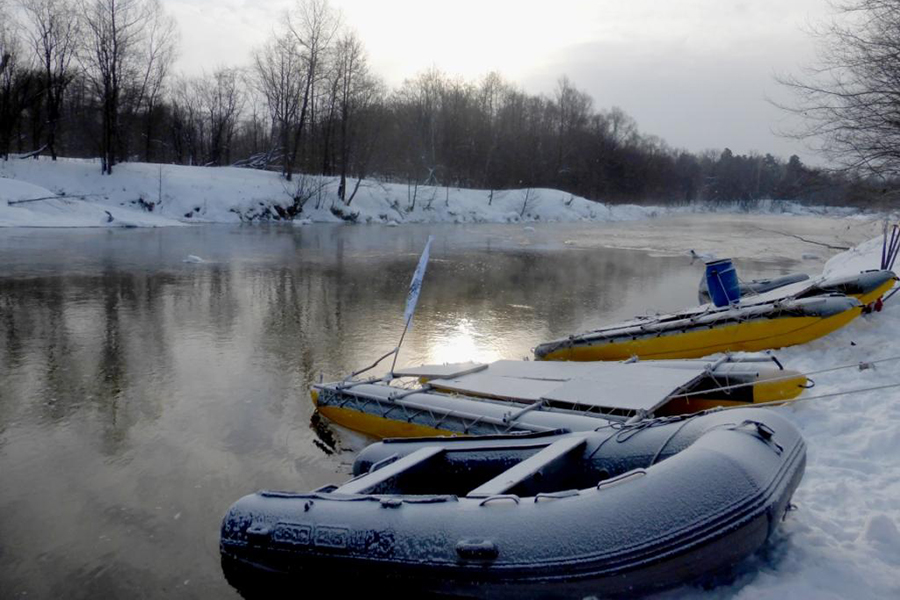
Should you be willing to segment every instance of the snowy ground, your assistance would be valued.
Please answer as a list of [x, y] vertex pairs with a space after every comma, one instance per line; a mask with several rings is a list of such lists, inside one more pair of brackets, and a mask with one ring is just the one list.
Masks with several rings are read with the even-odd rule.
[[58, 195], [43, 187], [22, 181], [9, 179], [0, 179], [0, 227], [151, 227], [181, 225], [178, 221], [131, 208], [110, 204], [103, 204], [82, 199], [61, 197], [53, 198]]
[[[808, 465], [804, 479], [793, 498], [798, 510], [789, 514], [767, 551], [744, 564], [735, 583], [703, 591], [686, 587], [666, 594], [662, 598], [817, 599], [900, 599], [900, 401], [900, 387], [819, 398], [823, 394], [900, 384], [900, 360], [882, 363], [871, 369], [850, 368], [832, 373], [812, 376], [817, 385], [802, 396], [811, 398], [781, 408], [801, 429], [808, 445]], [[791, 368], [809, 372], [836, 365], [853, 365], [883, 358], [900, 357], [900, 293], [878, 314], [865, 316], [836, 333], [810, 343], [778, 351], [778, 356]], [[829, 260], [824, 272], [834, 274], [878, 267], [882, 242], [878, 238]]]
[[[442, 222], [532, 222], [627, 221], [665, 215], [711, 211], [730, 213], [745, 211], [740, 205], [657, 207], [600, 204], [558, 190], [542, 189], [496, 191], [424, 186], [415, 187], [364, 180], [350, 207], [337, 200], [337, 178], [301, 176], [288, 183], [276, 173], [230, 167], [214, 168], [138, 163], [117, 164], [111, 176], [102, 176], [96, 160], [62, 159], [58, 161], [13, 159], [0, 163], [0, 226], [105, 226], [106, 211], [131, 225], [156, 226], [177, 223], [233, 223], [242, 221], [291, 218], [287, 211], [298, 194], [305, 199], [301, 212], [293, 216], [293, 223], [352, 221], [361, 223]], [[858, 216], [858, 209], [809, 207], [790, 202], [765, 201], [753, 207], [755, 212], [796, 215]], [[56, 201], [9, 205], [6, 201], [24, 199], [25, 189], [11, 179], [42, 187], [31, 191], [35, 197], [58, 194], [70, 197], [68, 201]], [[74, 196], [87, 196], [82, 200], [71, 200]], [[349, 181], [351, 191], [356, 182]]]

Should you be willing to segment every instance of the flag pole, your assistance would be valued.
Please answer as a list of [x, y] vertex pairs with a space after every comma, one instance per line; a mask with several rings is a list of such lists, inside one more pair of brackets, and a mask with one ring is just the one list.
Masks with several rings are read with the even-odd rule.
[[404, 316], [405, 316], [405, 325], [397, 346], [394, 351], [394, 355], [390, 371], [387, 376], [392, 377], [402, 344], [409, 329], [412, 322], [427, 265], [429, 259], [430, 247], [433, 240], [433, 236], [429, 235], [424, 249], [412, 278], [408, 294]]
[[394, 350], [394, 355], [390, 371], [388, 376], [393, 377], [394, 370], [399, 354], [399, 352], [406, 334], [409, 328], [412, 319], [411, 315], [407, 320], [400, 338], [398, 344]]

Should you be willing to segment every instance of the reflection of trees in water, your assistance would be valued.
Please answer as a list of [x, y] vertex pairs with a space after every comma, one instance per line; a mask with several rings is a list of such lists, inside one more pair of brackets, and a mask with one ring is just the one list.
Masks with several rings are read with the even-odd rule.
[[[104, 454], [118, 454], [126, 443], [129, 429], [141, 418], [156, 419], [161, 413], [161, 401], [165, 394], [165, 377], [156, 377], [152, 386], [145, 375], [164, 373], [171, 369], [171, 358], [165, 334], [164, 296], [173, 279], [167, 275], [124, 274], [109, 267], [101, 277], [67, 276], [9, 280], [0, 285], [0, 304], [3, 308], [0, 342], [5, 352], [0, 356], [0, 387], [4, 406], [13, 403], [26, 404], [29, 411], [51, 422], [65, 421], [77, 412], [89, 408], [99, 416], [103, 429], [101, 443]], [[39, 365], [36, 377], [25, 377], [31, 365]]]
[[200, 284], [203, 288], [202, 293], [208, 303], [208, 323], [215, 332], [219, 340], [229, 340], [233, 334], [235, 324], [239, 317], [240, 307], [236, 296], [232, 288], [232, 273], [228, 265], [214, 264], [207, 269], [205, 275], [201, 279]]
[[[193, 356], [194, 344], [216, 344], [232, 358], [262, 366], [262, 377], [273, 376], [301, 396], [320, 372], [331, 379], [362, 367], [397, 344], [408, 285], [426, 231], [398, 232], [381, 229], [325, 227], [286, 233], [254, 229], [228, 240], [235, 255], [252, 259], [247, 263], [222, 261], [169, 273], [122, 268], [114, 255], [101, 257], [98, 275], [68, 275], [4, 281], [0, 293], [0, 422], [16, 404], [54, 423], [90, 406], [103, 425], [103, 452], [115, 453], [127, 445], [128, 433], [140, 419], [156, 420], [165, 409], [168, 396], [178, 395], [171, 385], [212, 354], [204, 346]], [[503, 341], [515, 338], [510, 347], [527, 352], [527, 343], [572, 332], [588, 319], [614, 312], [631, 290], [632, 298], [652, 278], [661, 276], [672, 263], [633, 252], [607, 250], [548, 252], [505, 248], [491, 251], [455, 251], [450, 240], [434, 247], [413, 330], [406, 343], [405, 357], [428, 355], [428, 348], [445, 342], [450, 328], [463, 318], [471, 322], [476, 335]], [[287, 410], [279, 397], [265, 404], [275, 414]], [[173, 344], [179, 346], [179, 364], [174, 364]], [[29, 365], [40, 365], [37, 377]]]
[[0, 393], [4, 396], [2, 404], [11, 410], [23, 395], [22, 387], [34, 386], [33, 395], [36, 413], [53, 421], [63, 419], [73, 412], [79, 396], [77, 388], [67, 381], [68, 374], [73, 371], [72, 350], [64, 315], [65, 287], [59, 280], [9, 280], [0, 285], [0, 304], [3, 308], [2, 344], [5, 350], [0, 376]]
[[[633, 252], [607, 251], [569, 253], [509, 252], [433, 255], [417, 312], [415, 331], [427, 331], [440, 326], [439, 321], [464, 315], [476, 323], [479, 335], [499, 336], [511, 330], [532, 330], [537, 337], [548, 332], [569, 332], [586, 319], [620, 306], [628, 289], [648, 277], [662, 276], [668, 263]], [[336, 377], [363, 366], [367, 360], [391, 349], [402, 331], [402, 314], [409, 281], [418, 257], [408, 252], [401, 255], [345, 258], [341, 239], [335, 241], [333, 258], [318, 262], [309, 260], [283, 267], [253, 295], [265, 299], [262, 345], [283, 372], [299, 373], [305, 386], [322, 372], [328, 377]], [[535, 310], [522, 314], [508, 305], [529, 305]], [[421, 336], [414, 343], [426, 343]]]

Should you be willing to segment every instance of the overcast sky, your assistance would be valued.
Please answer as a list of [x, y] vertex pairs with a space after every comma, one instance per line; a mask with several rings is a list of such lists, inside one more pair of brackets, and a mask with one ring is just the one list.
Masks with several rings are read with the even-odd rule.
[[[332, 5], [342, 11], [345, 23], [357, 30], [366, 45], [373, 68], [392, 86], [430, 66], [473, 79], [495, 69], [531, 93], [551, 93], [563, 73], [595, 99], [596, 108], [620, 107], [635, 118], [642, 132], [660, 136], [672, 146], [697, 151], [730, 147], [735, 153], [772, 152], [785, 158], [794, 152], [809, 163], [821, 162], [800, 144], [774, 135], [785, 115], [765, 101], [767, 97], [785, 96], [773, 79], [773, 74], [796, 71], [798, 66], [813, 59], [813, 47], [807, 25], [830, 15], [827, 0], [546, 0], [538, 3], [531, 0], [331, 0]], [[291, 5], [293, 0], [163, 0], [183, 32], [179, 67], [190, 74], [226, 65], [247, 64], [251, 49], [265, 40], [277, 24], [281, 11]]]

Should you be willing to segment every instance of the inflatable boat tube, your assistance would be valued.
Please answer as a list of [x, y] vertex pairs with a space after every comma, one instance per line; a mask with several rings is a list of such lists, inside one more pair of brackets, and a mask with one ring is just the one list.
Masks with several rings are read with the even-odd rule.
[[807, 298], [820, 295], [833, 294], [843, 294], [857, 299], [864, 305], [870, 304], [881, 297], [892, 288], [897, 280], [896, 274], [889, 270], [871, 270], [852, 275], [825, 279], [815, 284], [808, 290], [799, 294], [797, 298]]
[[423, 390], [397, 397], [397, 388], [377, 383], [365, 383], [348, 388], [326, 384], [315, 387], [310, 394], [318, 412], [332, 422], [341, 426], [375, 438], [462, 435], [481, 435], [543, 432], [565, 429], [572, 431], [592, 430], [606, 423], [599, 414], [541, 408], [526, 410], [521, 406], [505, 402], [439, 393]]
[[[791, 297], [802, 298], [833, 294], [843, 294], [857, 299], [864, 305], [874, 302], [893, 287], [897, 279], [895, 274], [889, 270], [871, 270], [849, 275], [811, 280], [807, 274], [791, 274], [776, 278], [753, 280], [748, 283], [740, 282], [741, 297], [755, 296], [783, 289], [792, 291]], [[704, 276], [700, 281], [698, 297], [701, 305], [711, 302], [707, 281]], [[793, 284], [809, 280], [807, 287], [800, 286], [799, 290]]]
[[385, 441], [364, 449], [354, 464], [355, 479], [307, 493], [259, 492], [236, 501], [224, 518], [219, 536], [224, 576], [246, 597], [273, 597], [308, 587], [313, 580], [327, 582], [332, 593], [422, 597], [425, 593], [478, 598], [539, 598], [628, 597], [689, 582], [729, 568], [760, 548], [780, 523], [805, 469], [805, 445], [797, 430], [782, 416], [764, 409], [738, 409], [688, 417], [608, 427], [581, 433]]
[[589, 332], [540, 344], [533, 350], [537, 360], [571, 360], [576, 361], [623, 360], [636, 356], [642, 359], [696, 358], [719, 352], [740, 351], [752, 352], [801, 344], [816, 339], [844, 326], [862, 313], [863, 306], [858, 299], [840, 295], [774, 301], [720, 308], [704, 308], [612, 325]]
[[[398, 370], [399, 385], [382, 379], [323, 383], [312, 385], [311, 394], [317, 413], [333, 423], [375, 438], [544, 432], [556, 429], [575, 431], [593, 430], [610, 420], [621, 421], [637, 416], [668, 416], [693, 413], [716, 407], [785, 401], [795, 398], [811, 384], [801, 373], [785, 369], [770, 357], [722, 357], [716, 361], [696, 360], [653, 361], [647, 363], [500, 361], [471, 368], [467, 365], [428, 365]], [[412, 388], [402, 379], [428, 372], [446, 372], [443, 377], [430, 377], [426, 383]]]

